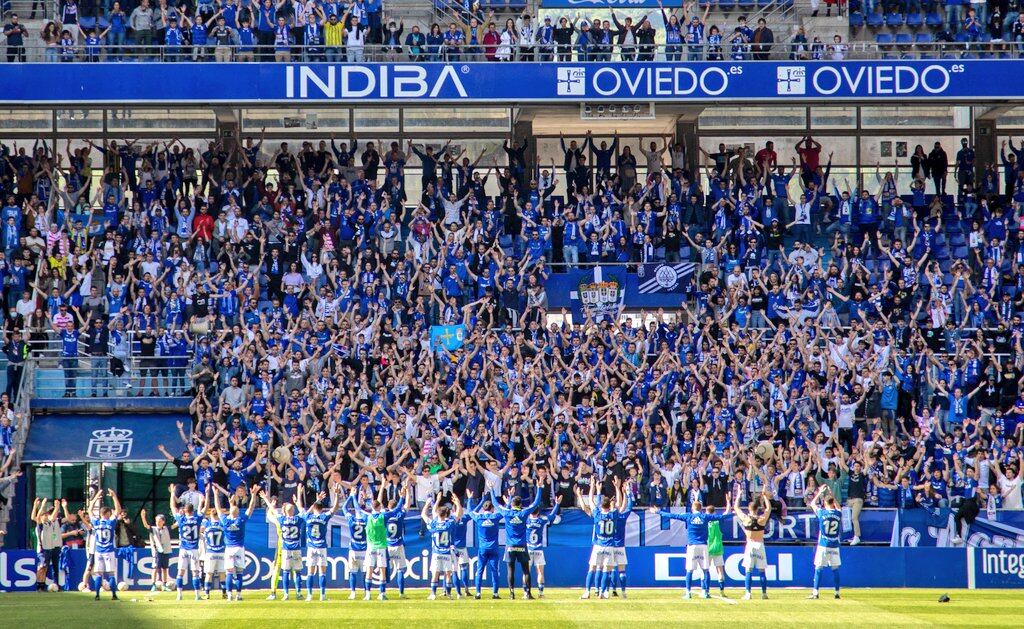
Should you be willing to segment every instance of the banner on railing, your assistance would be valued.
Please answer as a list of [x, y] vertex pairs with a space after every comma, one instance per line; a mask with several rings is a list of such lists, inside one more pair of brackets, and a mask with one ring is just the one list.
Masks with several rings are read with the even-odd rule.
[[689, 287], [692, 282], [698, 266], [696, 263], [686, 262], [682, 263], [660, 263], [640, 265], [636, 272], [639, 281], [638, 292], [642, 294], [663, 293], [684, 293]]
[[156, 446], [163, 444], [173, 449], [180, 446], [181, 440], [177, 426], [177, 421], [190, 421], [187, 415], [168, 414], [164, 415], [112, 415], [108, 416], [92, 415], [67, 415], [37, 418], [33, 420], [23, 455], [23, 461], [27, 463], [72, 463], [95, 462], [110, 463], [164, 461], [164, 457]]
[[[618, 303], [626, 303], [631, 308], [679, 308], [684, 296], [680, 292], [667, 291], [641, 292], [641, 285], [650, 281], [650, 277], [642, 278], [635, 272], [628, 272], [624, 266], [602, 266], [570, 269], [563, 273], [553, 273], [545, 280], [545, 288], [549, 302], [549, 308], [572, 308], [573, 321], [582, 323], [584, 311], [581, 290], [587, 291], [584, 299], [592, 299], [600, 303], [612, 300], [612, 277], [617, 285], [615, 289], [622, 292], [623, 297]], [[604, 287], [607, 292], [604, 296], [589, 292]], [[604, 308], [609, 312], [618, 308]]]
[[1005, 77], [1024, 75], [1024, 60], [954, 60], [694, 62], [508, 63], [382, 63], [349, 64], [235, 63], [164, 63], [159, 66], [159, 80], [153, 80], [155, 68], [153, 63], [0, 64], [0, 103], [180, 103], [475, 102], [479, 103], [538, 102], [651, 101], [680, 102], [850, 100], [881, 101], [935, 100], [1004, 100], [1024, 97], [1024, 84]]
[[574, 320], [581, 321], [588, 317], [595, 322], [616, 319], [625, 297], [625, 269], [621, 267], [608, 267], [596, 266], [585, 270], [573, 273], [575, 281], [570, 287], [569, 298]]
[[[957, 537], [955, 527], [955, 514], [948, 507], [938, 509], [914, 509], [890, 512], [895, 514], [891, 544], [895, 546], [914, 547], [944, 547], [953, 546], [953, 540]], [[1024, 511], [1014, 510], [998, 510], [995, 519], [978, 518], [961, 532], [968, 546], [983, 547], [1024, 547]]]

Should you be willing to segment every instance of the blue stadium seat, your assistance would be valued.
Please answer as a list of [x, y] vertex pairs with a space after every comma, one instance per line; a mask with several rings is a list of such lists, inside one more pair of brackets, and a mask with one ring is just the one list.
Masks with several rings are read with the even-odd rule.
[[773, 0], [757, 0], [757, 6], [762, 9], [769, 7], [772, 4]]
[[756, 0], [738, 0], [738, 8], [742, 11], [751, 11], [755, 8], [756, 4]]
[[929, 27], [936, 29], [941, 28], [944, 24], [944, 19], [943, 15], [937, 12], [928, 12], [925, 18], [925, 24]]
[[850, 14], [849, 19], [849, 24], [851, 28], [856, 29], [863, 27], [865, 23], [865, 19], [863, 15], [859, 12]]
[[909, 33], [897, 33], [894, 40], [897, 45], [905, 45], [910, 46], [913, 42], [912, 35]]
[[866, 23], [869, 28], [876, 29], [881, 27], [884, 23], [884, 18], [882, 14], [878, 12], [873, 12], [866, 17]]
[[932, 34], [928, 33], [917, 33], [915, 36], [915, 43], [920, 44], [929, 44], [934, 43], [934, 38]]
[[892, 44], [894, 40], [892, 35], [888, 33], [880, 33], [876, 35], [876, 43], [879, 45], [887, 46]]
[[906, 25], [911, 28], [914, 29], [920, 28], [923, 24], [924, 20], [922, 13], [917, 12], [907, 14], [906, 19]]
[[718, 0], [718, 9], [724, 12], [729, 12], [735, 9], [736, 5], [736, 0]]
[[901, 27], [904, 21], [904, 16], [899, 13], [890, 13], [885, 16], [885, 22], [886, 26], [890, 27], [895, 28]]

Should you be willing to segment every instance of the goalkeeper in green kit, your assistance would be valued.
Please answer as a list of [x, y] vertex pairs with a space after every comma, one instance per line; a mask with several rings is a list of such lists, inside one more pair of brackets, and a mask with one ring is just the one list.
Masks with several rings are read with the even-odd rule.
[[[720, 596], [725, 597], [724, 584], [725, 577], [724, 570], [724, 558], [723, 535], [718, 521], [709, 521], [708, 526], [707, 549], [710, 568], [716, 575], [718, 581], [720, 592]], [[710, 512], [714, 510], [714, 506], [710, 506], [706, 509]]]
[[386, 586], [388, 578], [387, 571], [388, 567], [387, 544], [387, 526], [386, 522], [387, 512], [382, 509], [379, 502], [373, 501], [373, 511], [367, 515], [367, 531], [366, 578], [368, 583], [375, 579], [379, 579], [379, 589], [378, 600], [386, 600]]

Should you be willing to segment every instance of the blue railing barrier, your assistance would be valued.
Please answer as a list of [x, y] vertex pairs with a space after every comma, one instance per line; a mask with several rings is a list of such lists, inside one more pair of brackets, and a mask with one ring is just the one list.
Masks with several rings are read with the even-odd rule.
[[[860, 546], [841, 549], [843, 587], [934, 588], [1024, 588], [1024, 548], [893, 548]], [[631, 587], [682, 587], [685, 577], [685, 547], [635, 547], [627, 549]], [[767, 577], [769, 587], [810, 587], [812, 582], [814, 546], [786, 547], [768, 545], [767, 550]], [[558, 561], [548, 561], [545, 571], [546, 585], [554, 587], [582, 587], [590, 552], [588, 547], [557, 548]], [[36, 553], [28, 550], [0, 551], [0, 591], [28, 591], [34, 589]], [[134, 590], [150, 589], [155, 562], [148, 549], [134, 549], [132, 570], [124, 557], [118, 560], [118, 580]], [[247, 588], [269, 588], [274, 562], [273, 550], [265, 546], [247, 548], [244, 584]], [[406, 584], [411, 587], [428, 586], [429, 551], [421, 546], [416, 550], [405, 548], [409, 563], [406, 573]], [[341, 547], [328, 550], [327, 587], [347, 588], [347, 551]], [[743, 584], [742, 546], [728, 545], [725, 550], [726, 586], [737, 587]], [[76, 590], [86, 564], [85, 550], [70, 550], [70, 585]], [[471, 551], [470, 576], [474, 576], [478, 565]], [[177, 574], [177, 557], [171, 557], [171, 574]], [[823, 587], [830, 587], [832, 575], [826, 575]], [[58, 583], [62, 586], [68, 579], [59, 574]], [[498, 579], [504, 582], [504, 573]]]
[[867, 102], [948, 101], [1005, 101], [1024, 97], [1024, 85], [1005, 77], [1024, 75], [1024, 59], [986, 60], [943, 60], [699, 62], [461, 63], [376, 63], [354, 64], [301, 63], [170, 63], [159, 66], [160, 81], [153, 81], [153, 63], [46, 63], [0, 64], [0, 103], [62, 105], [66, 103], [97, 104], [272, 103], [294, 105], [301, 103], [489, 103], [674, 102], [863, 101]]

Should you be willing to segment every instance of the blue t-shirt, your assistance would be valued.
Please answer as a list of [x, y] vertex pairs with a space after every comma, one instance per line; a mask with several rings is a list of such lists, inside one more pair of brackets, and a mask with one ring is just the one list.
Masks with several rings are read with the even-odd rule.
[[404, 541], [405, 519], [406, 512], [404, 508], [404, 499], [400, 499], [396, 507], [389, 511], [385, 512], [384, 516], [387, 534], [387, 543], [388, 547], [393, 548], [404, 546]]
[[604, 547], [613, 547], [615, 538], [615, 511], [610, 511], [606, 512], [596, 511], [594, 515], [593, 543], [597, 546]]
[[630, 516], [634, 501], [630, 495], [627, 502], [625, 511], [613, 511], [615, 524], [613, 544], [617, 547], [625, 547], [625, 538], [626, 522]]
[[513, 547], [527, 547], [527, 536], [526, 521], [529, 515], [536, 509], [540, 502], [541, 492], [538, 490], [532, 503], [528, 506], [524, 508], [516, 509], [504, 507], [496, 507], [497, 511], [504, 517], [506, 540], [506, 546]]
[[499, 534], [502, 515], [496, 512], [479, 512], [471, 511], [470, 516], [473, 520], [475, 524], [475, 528], [476, 544], [478, 551], [492, 550], [498, 547], [499, 543]]
[[302, 519], [297, 516], [286, 516], [282, 515], [277, 517], [277, 522], [280, 529], [281, 539], [284, 549], [289, 551], [300, 550], [302, 546], [302, 529], [301, 525]]
[[202, 525], [203, 529], [203, 535], [207, 553], [223, 553], [225, 549], [225, 531], [220, 519], [203, 519]]
[[309, 512], [302, 516], [305, 523], [306, 542], [309, 548], [327, 548], [327, 524], [332, 514], [326, 510], [319, 513]]
[[356, 511], [347, 516], [347, 521], [350, 539], [350, 550], [359, 551], [365, 551], [367, 548], [367, 536], [366, 532], [367, 520], [367, 514], [364, 512]]
[[110, 553], [115, 552], [115, 536], [117, 519], [100, 519], [95, 520], [93, 524], [93, 533], [95, 540], [95, 553]]
[[840, 545], [841, 523], [841, 511], [837, 509], [818, 509], [816, 512], [819, 530], [818, 545], [829, 548], [838, 548]]
[[240, 512], [237, 517], [222, 516], [220, 521], [226, 532], [226, 546], [230, 548], [237, 548], [244, 547], [245, 526], [249, 515], [245, 512]]
[[538, 515], [531, 515], [527, 520], [527, 546], [530, 551], [543, 549], [544, 543], [545, 530], [551, 523], [553, 519], [553, 511], [552, 514]]
[[708, 526], [710, 522], [716, 521], [720, 522], [726, 518], [728, 514], [710, 514], [699, 512], [678, 514], [665, 511], [658, 512], [664, 517], [671, 519], [686, 521], [688, 545], [706, 545], [708, 538]]
[[202, 517], [196, 514], [191, 515], [176, 515], [175, 520], [178, 526], [180, 542], [180, 547], [185, 550], [196, 550], [199, 548], [200, 536], [200, 528], [202, 524]]
[[457, 549], [464, 549], [467, 545], [466, 536], [467, 538], [467, 524], [471, 519], [468, 514], [463, 514], [461, 518], [454, 520], [454, 524], [452, 528], [452, 545]]
[[431, 545], [432, 551], [436, 554], [444, 555], [452, 553], [452, 529], [456, 521], [450, 517], [443, 520], [434, 520], [429, 523], [427, 528], [431, 535]]

